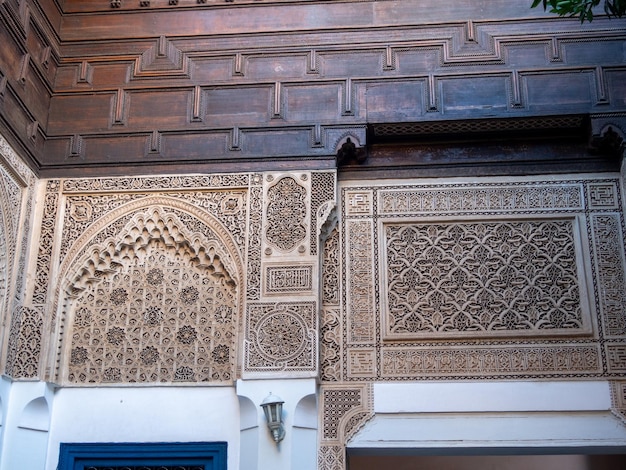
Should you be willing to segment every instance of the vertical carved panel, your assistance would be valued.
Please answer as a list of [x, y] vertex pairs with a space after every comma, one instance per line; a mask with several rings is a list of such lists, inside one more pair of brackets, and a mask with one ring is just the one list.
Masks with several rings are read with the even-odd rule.
[[27, 189], [23, 194], [26, 199], [25, 212], [20, 229], [21, 231], [21, 240], [20, 244], [21, 248], [19, 255], [19, 261], [17, 271], [15, 274], [15, 299], [18, 301], [24, 298], [26, 279], [25, 281], [26, 261], [28, 246], [28, 242], [31, 236], [31, 216], [35, 199], [35, 179], [33, 177], [29, 179], [29, 185]]
[[[16, 378], [30, 378], [37, 375], [40, 350], [41, 319], [38, 310], [25, 311], [20, 305], [24, 295], [24, 278], [28, 240], [31, 234], [30, 227], [30, 216], [34, 199], [35, 178], [6, 141], [0, 135], [0, 322], [8, 326], [9, 332], [5, 373]], [[4, 351], [5, 347], [0, 339], [0, 351]], [[24, 354], [20, 354], [19, 348], [25, 348]]]
[[331, 307], [323, 307], [321, 313], [320, 340], [320, 380], [324, 382], [337, 382], [342, 380], [342, 321], [339, 309]]
[[321, 286], [322, 290], [321, 295], [323, 305], [339, 305], [340, 290], [339, 281], [340, 277], [339, 270], [339, 232], [336, 227], [325, 241], [322, 259], [322, 273]]
[[618, 216], [610, 214], [596, 215], [592, 217], [595, 250], [597, 259], [597, 269], [599, 282], [602, 287], [599, 293], [600, 297], [600, 305], [604, 330], [607, 337], [621, 337], [626, 336], [626, 277], [624, 271], [624, 251], [623, 236]]
[[330, 382], [340, 381], [342, 377], [342, 346], [343, 324], [339, 306], [340, 302], [339, 230], [335, 227], [324, 243], [324, 249], [322, 257], [322, 266], [321, 291], [322, 307], [320, 321], [320, 380]]
[[626, 425], [626, 381], [611, 381], [612, 407], [613, 411]]
[[0, 261], [0, 301], [0, 320], [6, 314], [4, 305], [8, 305], [8, 287], [12, 273], [11, 267], [15, 259], [16, 246], [18, 231], [19, 209], [21, 205], [20, 194], [20, 188], [0, 164]]
[[267, 241], [274, 247], [283, 252], [291, 251], [306, 238], [307, 232], [305, 221], [307, 214], [307, 189], [297, 183], [293, 177], [284, 177], [267, 189], [267, 205], [266, 209], [267, 225], [265, 231]]
[[46, 302], [50, 280], [49, 276], [51, 267], [55, 225], [58, 208], [60, 184], [59, 180], [49, 180], [46, 185], [46, 190], [44, 198], [44, 203], [36, 271], [35, 276], [35, 284], [32, 298], [34, 304], [43, 304]]
[[350, 220], [346, 222], [347, 250], [347, 275], [348, 279], [347, 304], [350, 314], [348, 321], [348, 343], [367, 343], [375, 340], [375, 312], [373, 274], [374, 270], [373, 259], [373, 246], [372, 223], [368, 221], [358, 221]]
[[322, 228], [313, 224], [320, 224], [313, 215], [315, 215], [324, 203], [335, 200], [335, 188], [334, 173], [326, 172], [313, 172], [311, 175], [311, 204], [310, 211], [312, 215], [311, 219], [310, 236], [311, 255], [317, 254], [318, 231]]
[[248, 242], [247, 251], [247, 273], [246, 296], [248, 300], [259, 300], [261, 295], [261, 257], [262, 235], [261, 233], [263, 209], [263, 191], [261, 186], [262, 180], [261, 174], [252, 176], [252, 184], [250, 188], [250, 202]]
[[41, 308], [33, 308], [19, 307], [13, 311], [10, 329], [6, 369], [6, 373], [13, 378], [23, 379], [36, 378], [39, 373], [39, 365], [41, 353], [41, 342], [43, 326], [43, 316]]

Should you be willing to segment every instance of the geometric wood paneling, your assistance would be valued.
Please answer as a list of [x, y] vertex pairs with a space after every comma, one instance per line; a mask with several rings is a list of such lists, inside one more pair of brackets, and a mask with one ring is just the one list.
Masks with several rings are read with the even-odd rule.
[[0, 14], [3, 49], [0, 53], [0, 124], [24, 146], [43, 175], [60, 175], [62, 167], [73, 173], [122, 172], [121, 167], [128, 163], [128, 171], [162, 170], [184, 162], [204, 164], [202, 171], [232, 169], [257, 169], [262, 159], [278, 160], [274, 168], [294, 166], [306, 156], [306, 167], [328, 168], [341, 139], [370, 123], [407, 123], [492, 118], [533, 117], [538, 115], [603, 113], [618, 115], [626, 110], [621, 79], [626, 70], [620, 58], [626, 38], [622, 20], [599, 19], [582, 29], [576, 21], [550, 17], [539, 22], [532, 20], [547, 14], [519, 5], [494, 6], [489, 15], [468, 3], [457, 9], [443, 9], [433, 1], [417, 10], [400, 2], [338, 2], [323, 3], [245, 2], [235, 8], [203, 4], [175, 4], [154, 0], [148, 8], [125, 2], [113, 9], [109, 2], [62, 2], [63, 16], [50, 0], [43, 0], [30, 16], [28, 25], [14, 2], [3, 2]]

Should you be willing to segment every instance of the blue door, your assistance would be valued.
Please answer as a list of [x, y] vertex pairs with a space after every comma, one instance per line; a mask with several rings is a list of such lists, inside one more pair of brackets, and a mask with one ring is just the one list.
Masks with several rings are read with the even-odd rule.
[[58, 470], [227, 470], [227, 442], [215, 442], [205, 443], [198, 443], [61, 443]]

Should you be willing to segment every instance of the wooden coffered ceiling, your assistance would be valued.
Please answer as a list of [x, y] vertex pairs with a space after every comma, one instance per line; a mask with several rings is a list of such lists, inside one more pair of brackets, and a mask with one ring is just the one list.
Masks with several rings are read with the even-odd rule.
[[[617, 161], [589, 148], [592, 135], [596, 141], [611, 128], [623, 137], [626, 108], [625, 22], [598, 17], [592, 24], [581, 25], [577, 20], [555, 19], [516, 0], [494, 0], [487, 6], [468, 0], [449, 7], [434, 0], [342, 1], [205, 1], [190, 0], [106, 1], [3, 0], [0, 9], [0, 131], [41, 176], [234, 171], [289, 168], [336, 168], [336, 156], [349, 137], [360, 157], [339, 160], [345, 175], [388, 175], [398, 168], [420, 174], [447, 174], [452, 171], [511, 172], [510, 159], [517, 160], [522, 171], [581, 171], [615, 169]], [[553, 125], [571, 118], [567, 126]]]

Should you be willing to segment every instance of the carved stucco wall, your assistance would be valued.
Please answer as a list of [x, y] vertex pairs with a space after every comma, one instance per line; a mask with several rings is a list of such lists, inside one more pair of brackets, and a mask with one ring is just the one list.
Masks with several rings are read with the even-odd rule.
[[[8, 341], [6, 369], [14, 378], [42, 378], [63, 383], [176, 382], [180, 381], [230, 383], [239, 375], [315, 376], [317, 372], [317, 310], [318, 237], [335, 199], [335, 172], [322, 171], [291, 174], [240, 174], [204, 176], [65, 179], [41, 181], [36, 236], [33, 240], [32, 271], [24, 301], [15, 305]], [[35, 189], [30, 189], [26, 206], [30, 214]], [[8, 207], [20, 207], [15, 201], [2, 201]], [[25, 250], [30, 231], [23, 232]], [[21, 277], [15, 282], [23, 291]]]
[[18, 378], [37, 377], [45, 363], [45, 378], [69, 384], [209, 382], [223, 385], [241, 377], [321, 377], [319, 467], [344, 469], [345, 442], [372, 416], [371, 384], [375, 381], [549, 378], [605, 378], [613, 381], [615, 411], [624, 410], [623, 381], [626, 364], [626, 295], [623, 235], [625, 230], [620, 177], [491, 179], [469, 183], [343, 183], [338, 208], [334, 210], [336, 185], [334, 172], [305, 172], [172, 177], [46, 180], [42, 194], [41, 225], [28, 304], [15, 304], [5, 369]]
[[[246, 378], [271, 377], [315, 377], [318, 370], [318, 341], [319, 315], [318, 280], [319, 266], [318, 241], [329, 215], [329, 208], [334, 206], [336, 186], [334, 172], [313, 172], [296, 174], [265, 174], [263, 180], [263, 187], [256, 192], [252, 187], [251, 206], [262, 206], [254, 198], [263, 197], [265, 208], [257, 221], [251, 216], [248, 256], [259, 253], [261, 267], [248, 263], [248, 297], [244, 338], [244, 357], [242, 375]], [[255, 279], [263, 278], [263, 282], [257, 287]], [[262, 269], [262, 276], [256, 275], [257, 269]], [[265, 230], [257, 229], [261, 223]]]
[[37, 372], [36, 368], [28, 355], [19, 356], [17, 351], [27, 345], [31, 340], [39, 335], [38, 321], [39, 317], [37, 311], [26, 311], [21, 304], [25, 295], [25, 266], [27, 255], [29, 237], [31, 233], [31, 219], [36, 182], [35, 177], [4, 139], [0, 135], [0, 261], [0, 318], [3, 324], [8, 325], [8, 332], [0, 336], [0, 349], [4, 373], [15, 378], [28, 377]]
[[623, 237], [625, 230], [620, 177], [616, 177], [491, 179], [477, 182], [387, 183], [376, 184], [344, 183], [340, 189], [340, 226], [325, 241], [323, 254], [320, 359], [321, 391], [319, 469], [345, 469], [345, 446], [355, 428], [363, 425], [372, 415], [366, 392], [373, 381], [546, 379], [604, 378], [612, 381], [615, 413], [623, 413], [625, 401], [623, 376], [626, 371], [626, 268]]
[[215, 384], [230, 383], [239, 376], [316, 376], [318, 358], [318, 301], [317, 296], [318, 238], [335, 198], [335, 172], [307, 172], [294, 174], [240, 174], [204, 176], [71, 179], [48, 180], [42, 183], [40, 227], [30, 290], [31, 301], [17, 310], [18, 318], [31, 321], [29, 341], [13, 344], [11, 358], [20, 365], [21, 377], [38, 377], [67, 384], [211, 382]]

